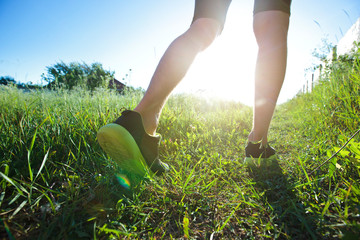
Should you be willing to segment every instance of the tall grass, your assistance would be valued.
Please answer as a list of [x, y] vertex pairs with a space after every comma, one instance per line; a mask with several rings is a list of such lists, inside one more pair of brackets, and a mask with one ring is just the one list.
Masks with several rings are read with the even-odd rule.
[[[340, 235], [334, 235], [333, 231], [328, 231], [329, 235], [335, 238], [341, 236], [347, 239], [358, 238], [360, 231], [359, 205], [360, 193], [360, 138], [359, 134], [360, 124], [360, 45], [356, 44], [352, 54], [341, 56], [326, 65], [325, 71], [311, 93], [301, 94], [282, 107], [290, 110], [294, 121], [300, 121], [304, 123], [299, 125], [302, 139], [308, 143], [303, 143], [304, 149], [301, 161], [303, 165], [308, 167], [303, 172], [306, 177], [303, 185], [312, 190], [307, 197], [313, 201], [307, 201], [308, 211], [320, 213], [322, 228], [330, 227], [339, 231]], [[299, 194], [303, 195], [307, 194], [300, 187]], [[334, 153], [338, 153], [333, 158]], [[311, 172], [311, 176], [306, 175]]]
[[[158, 131], [162, 136], [160, 148], [160, 158], [171, 165], [171, 171], [162, 177], [147, 177], [136, 191], [130, 192], [125, 188], [118, 167], [101, 149], [96, 141], [96, 132], [102, 126], [116, 119], [123, 109], [133, 109], [142, 96], [142, 92], [130, 92], [124, 95], [101, 89], [91, 93], [78, 89], [71, 91], [37, 91], [25, 93], [12, 87], [0, 87], [0, 237], [19, 239], [198, 239], [323, 239], [354, 238], [360, 234], [359, 202], [360, 196], [360, 151], [359, 136], [355, 136], [334, 158], [325, 163], [328, 158], [348, 141], [350, 136], [359, 128], [359, 88], [360, 72], [359, 55], [353, 54], [351, 59], [340, 59], [329, 66], [312, 93], [299, 95], [278, 108], [273, 120], [269, 138], [280, 154], [277, 161], [248, 168], [242, 162], [247, 136], [251, 128], [252, 110], [239, 103], [200, 98], [192, 95], [175, 95], [170, 98], [163, 112]], [[323, 166], [311, 172], [325, 162]]]
[[100, 90], [94, 94], [78, 89], [72, 92], [60, 90], [56, 92], [40, 91], [25, 93], [12, 87], [1, 87], [0, 131], [1, 135], [1, 197], [0, 201], [2, 212], [7, 212], [7, 219], [17, 223], [20, 232], [24, 231], [33, 224], [34, 217], [37, 221], [37, 225], [46, 221], [46, 215], [51, 213], [55, 216], [65, 205], [76, 206], [76, 203], [88, 197], [91, 183], [99, 180], [100, 174], [106, 175], [107, 168], [110, 168], [96, 142], [96, 132], [101, 126], [114, 119], [124, 107], [132, 108], [139, 97], [135, 96], [119, 98], [116, 93]]

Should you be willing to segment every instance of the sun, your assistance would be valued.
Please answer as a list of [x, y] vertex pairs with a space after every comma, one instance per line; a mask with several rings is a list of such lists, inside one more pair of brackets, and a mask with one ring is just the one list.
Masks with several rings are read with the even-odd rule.
[[[230, 26], [222, 33], [208, 49], [198, 55], [188, 72], [184, 80], [178, 87], [177, 92], [189, 92], [194, 93], [198, 92], [223, 99], [237, 101], [245, 104], [251, 106], [253, 105], [254, 87], [254, 75], [257, 51], [257, 47], [252, 32], [238, 30], [239, 26]], [[235, 28], [235, 31], [231, 31], [231, 28]]]

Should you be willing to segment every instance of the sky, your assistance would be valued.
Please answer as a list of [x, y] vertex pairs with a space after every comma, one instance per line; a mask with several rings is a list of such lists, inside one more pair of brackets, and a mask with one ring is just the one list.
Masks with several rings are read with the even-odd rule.
[[[122, 0], [0, 0], [0, 76], [12, 76], [17, 82], [42, 84], [41, 75], [46, 73], [46, 68], [62, 61], [68, 63], [75, 61], [89, 63], [100, 62], [106, 70], [115, 71], [115, 78], [135, 87], [147, 88], [153, 73], [163, 53], [174, 39], [188, 29], [192, 19], [194, 8], [194, 0], [159, 0], [155, 1], [141, 0], [126, 1]], [[208, 49], [198, 55], [184, 79], [174, 91], [175, 93], [188, 92], [206, 96], [238, 101], [251, 106], [253, 102], [254, 90], [254, 76], [257, 48], [252, 29], [252, 21], [253, 1], [245, 0], [233, 0], [228, 12], [227, 19], [223, 32]], [[293, 0], [288, 39], [288, 59], [287, 72], [278, 103], [283, 103], [297, 94], [309, 78], [309, 73], [304, 70], [311, 67], [315, 60], [312, 56], [313, 49], [321, 47], [322, 39], [326, 38], [331, 43], [336, 44], [360, 16], [360, 0]]]

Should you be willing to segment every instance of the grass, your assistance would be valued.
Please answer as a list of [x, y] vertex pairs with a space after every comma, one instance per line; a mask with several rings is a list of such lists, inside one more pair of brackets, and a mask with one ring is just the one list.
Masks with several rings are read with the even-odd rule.
[[158, 131], [163, 136], [160, 148], [161, 159], [171, 165], [171, 172], [162, 177], [147, 178], [131, 196], [119, 181], [119, 170], [115, 163], [105, 155], [96, 141], [96, 132], [101, 126], [116, 119], [124, 108], [133, 109], [141, 97], [141, 93], [130, 93], [121, 96], [111, 91], [101, 90], [91, 93], [82, 90], [49, 92], [39, 91], [26, 93], [10, 87], [0, 87], [0, 219], [0, 238], [22, 239], [231, 239], [353, 239], [360, 234], [360, 139], [357, 134], [340, 152], [321, 167], [316, 169], [344, 144], [359, 127], [360, 85], [360, 68], [359, 59], [355, 53], [355, 60], [342, 59], [329, 65], [326, 73], [311, 93], [301, 94], [279, 107], [275, 113], [269, 138], [273, 140], [272, 144], [279, 152], [279, 159], [272, 163], [249, 167], [243, 166], [244, 148], [252, 120], [252, 109], [239, 103], [211, 100], [189, 95], [176, 95], [170, 98], [163, 112]]

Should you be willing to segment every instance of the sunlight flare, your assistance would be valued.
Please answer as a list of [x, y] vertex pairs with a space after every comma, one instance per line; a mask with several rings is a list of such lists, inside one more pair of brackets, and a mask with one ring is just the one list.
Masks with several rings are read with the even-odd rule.
[[121, 186], [126, 189], [130, 189], [131, 185], [131, 184], [129, 180], [126, 175], [122, 174], [118, 174], [117, 173], [116, 178]]

